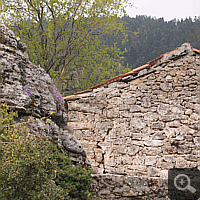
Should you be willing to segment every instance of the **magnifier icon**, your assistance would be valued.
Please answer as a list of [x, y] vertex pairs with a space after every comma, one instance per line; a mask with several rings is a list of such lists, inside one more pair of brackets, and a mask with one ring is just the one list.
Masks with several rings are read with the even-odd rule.
[[180, 174], [176, 176], [174, 180], [174, 184], [175, 186], [178, 190], [182, 190], [183, 191], [187, 189], [188, 190], [193, 193], [197, 192], [196, 191], [196, 189], [190, 185], [190, 181], [191, 182], [189, 177], [187, 175], [183, 174]]

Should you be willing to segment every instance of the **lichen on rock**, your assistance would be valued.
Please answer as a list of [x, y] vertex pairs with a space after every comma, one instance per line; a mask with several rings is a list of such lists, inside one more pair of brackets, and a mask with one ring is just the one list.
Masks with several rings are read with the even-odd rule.
[[16, 37], [13, 31], [1, 24], [0, 27], [0, 98], [3, 98], [5, 103], [13, 110], [18, 112], [18, 117], [30, 121], [27, 126], [30, 132], [34, 134], [45, 135], [50, 139], [54, 138], [58, 142], [58, 147], [64, 150], [67, 156], [68, 155], [72, 154], [72, 159], [76, 162], [87, 165], [90, 163], [87, 161], [86, 154], [80, 142], [69, 131], [64, 129], [63, 127], [67, 126], [67, 115], [65, 111], [64, 104], [62, 97], [56, 88], [50, 76], [46, 73], [44, 69], [31, 62], [26, 52], [26, 45], [20, 41], [20, 38]]

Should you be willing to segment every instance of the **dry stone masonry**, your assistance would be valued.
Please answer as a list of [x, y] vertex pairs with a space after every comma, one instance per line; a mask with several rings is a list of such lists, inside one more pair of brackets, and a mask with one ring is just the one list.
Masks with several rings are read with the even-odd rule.
[[[126, 182], [127, 177], [133, 181], [141, 178], [147, 180], [146, 184], [160, 180], [162, 184], [157, 183], [156, 188], [162, 190], [162, 198], [166, 199], [166, 192], [162, 189], [167, 187], [166, 184], [168, 169], [173, 168], [200, 168], [200, 56], [200, 52], [192, 48], [189, 43], [185, 43], [180, 47], [173, 51], [165, 54], [155, 61], [154, 65], [137, 71], [137, 73], [131, 74], [107, 85], [100, 85], [98, 88], [65, 98], [68, 109], [68, 123], [74, 130], [74, 134], [81, 142], [92, 165], [98, 170], [99, 174], [95, 176], [96, 186], [100, 185], [97, 190], [100, 197], [104, 199], [131, 198], [141, 196], [147, 198], [148, 192], [144, 185], [143, 190], [136, 189]], [[116, 176], [121, 180], [123, 184], [117, 184], [116, 180]], [[159, 196], [158, 192], [155, 193]]]

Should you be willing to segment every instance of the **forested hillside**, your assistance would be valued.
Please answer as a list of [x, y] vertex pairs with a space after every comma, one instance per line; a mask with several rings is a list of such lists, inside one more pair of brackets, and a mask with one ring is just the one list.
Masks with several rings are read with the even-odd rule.
[[[120, 20], [126, 22], [126, 27], [130, 27], [127, 30], [128, 38], [127, 36], [128, 41], [122, 46], [122, 37], [117, 38], [108, 36], [107, 39], [108, 44], [111, 45], [116, 41], [118, 46], [122, 51], [125, 47], [127, 51], [124, 55], [125, 58], [122, 65], [126, 65], [128, 62], [128, 66], [132, 69], [142, 65], [151, 60], [158, 57], [162, 54], [175, 49], [183, 44], [183, 43], [188, 42], [195, 48], [200, 49], [200, 38], [197, 36], [200, 35], [200, 18], [191, 19], [191, 18], [183, 20], [174, 20], [167, 22], [162, 18], [156, 19], [151, 17], [143, 16], [138, 16], [135, 18], [131, 18], [126, 16]], [[136, 34], [133, 32], [139, 32]]]

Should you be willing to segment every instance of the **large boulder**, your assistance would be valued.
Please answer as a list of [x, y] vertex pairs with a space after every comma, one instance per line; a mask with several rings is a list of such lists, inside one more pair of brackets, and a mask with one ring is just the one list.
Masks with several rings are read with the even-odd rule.
[[16, 37], [15, 34], [4, 25], [0, 25], [0, 98], [13, 110], [18, 112], [19, 119], [22, 118], [29, 122], [27, 126], [30, 132], [34, 134], [45, 135], [49, 138], [57, 141], [59, 148], [65, 151], [66, 155], [72, 155], [72, 159], [76, 162], [78, 162], [84, 165], [89, 165], [83, 146], [69, 130], [65, 128], [67, 125], [67, 115], [65, 111], [63, 98], [58, 91], [52, 80], [45, 70], [30, 61], [26, 52], [26, 45], [20, 41], [20, 38]]

